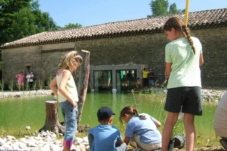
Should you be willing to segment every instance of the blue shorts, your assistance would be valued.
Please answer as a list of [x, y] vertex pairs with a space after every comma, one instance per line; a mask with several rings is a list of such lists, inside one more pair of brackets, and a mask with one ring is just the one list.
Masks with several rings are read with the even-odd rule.
[[169, 90], [168, 88], [166, 101], [164, 109], [169, 112], [178, 113], [181, 111], [181, 107], [182, 108], [182, 112], [185, 113], [196, 115], [202, 115], [202, 111], [201, 94], [201, 88], [199, 87], [179, 87], [177, 88], [170, 88]]
[[65, 130], [63, 146], [67, 147], [71, 147], [73, 143], [74, 138], [76, 133], [77, 127], [77, 117], [78, 107], [74, 108], [73, 108], [72, 104], [68, 101], [63, 101], [65, 102], [61, 102], [60, 105], [62, 113], [64, 120], [65, 126]]

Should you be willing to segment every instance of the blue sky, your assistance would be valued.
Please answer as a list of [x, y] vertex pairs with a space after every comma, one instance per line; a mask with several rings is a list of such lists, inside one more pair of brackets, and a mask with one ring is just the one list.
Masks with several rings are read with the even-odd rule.
[[[57, 25], [63, 27], [69, 23], [78, 23], [84, 26], [90, 26], [104, 23], [121, 21], [138, 19], [145, 18], [149, 15], [151, 15], [151, 11], [149, 3], [152, 1], [150, 0], [39, 0], [40, 8], [43, 12], [49, 12], [50, 16], [53, 18]], [[227, 0], [190, 0], [190, 4], [189, 11], [191, 12], [204, 10], [208, 10], [222, 8], [227, 8]], [[169, 4], [176, 3], [178, 9], [184, 9], [186, 5], [186, 0], [168, 0]]]

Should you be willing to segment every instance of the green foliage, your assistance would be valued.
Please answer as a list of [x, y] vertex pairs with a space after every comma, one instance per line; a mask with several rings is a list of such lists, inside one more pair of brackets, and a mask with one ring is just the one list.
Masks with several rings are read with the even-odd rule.
[[[2, 44], [10, 41], [15, 40], [19, 38], [23, 38], [20, 36], [27, 36], [31, 31], [30, 32], [31, 29], [27, 27], [30, 26], [34, 26], [33, 22], [32, 21], [34, 20], [34, 16], [32, 16], [29, 10], [30, 6], [30, 0], [10, 0], [5, 1], [2, 1], [2, 3], [0, 3], [0, 19], [1, 17], [0, 24], [0, 40], [1, 38], [0, 44]], [[18, 27], [15, 29], [13, 28]], [[33, 34], [35, 33], [30, 33]]]
[[36, 82], [33, 82], [32, 89], [35, 90], [36, 90], [37, 86]]
[[12, 91], [13, 91], [14, 86], [14, 82], [15, 81], [11, 80], [8, 86], [9, 90]]
[[25, 90], [28, 91], [29, 89], [29, 82], [26, 82], [25, 85]]
[[173, 129], [172, 133], [172, 137], [173, 137], [178, 134], [182, 135], [183, 137], [184, 135], [184, 131], [183, 122], [179, 120], [178, 120], [174, 126]]
[[[9, 34], [12, 40], [17, 39], [28, 36], [34, 34], [35, 34], [35, 25], [34, 27], [35, 20], [35, 16], [32, 14], [31, 14], [29, 9], [28, 8], [24, 8], [20, 10], [19, 11], [14, 13], [13, 16], [13, 21], [10, 28], [8, 30], [8, 36]], [[21, 28], [22, 27], [24, 28]]]
[[50, 76], [47, 82], [47, 83], [49, 87], [51, 80], [52, 82], [52, 76]]
[[151, 9], [152, 13], [152, 16], [160, 16], [167, 15], [168, 13], [168, 4], [169, 6], [168, 0], [152, 0], [150, 4]]
[[152, 13], [152, 15], [148, 15], [147, 17], [149, 18], [151, 17], [162, 16], [170, 14], [176, 14], [184, 12], [184, 10], [177, 9], [177, 7], [176, 3], [174, 3], [169, 6], [169, 4], [168, 0], [151, 0], [150, 6]]
[[77, 28], [81, 28], [83, 26], [81, 24], [75, 23], [77, 24], [70, 23], [66, 25], [61, 29], [68, 29]]
[[41, 89], [43, 88], [43, 84], [41, 80], [39, 78], [38, 83], [38, 88]]
[[3, 79], [1, 83], [0, 81], [0, 87], [1, 91], [4, 91], [4, 82]]
[[174, 3], [170, 5], [169, 8], [169, 14], [176, 14], [181, 13], [181, 10], [178, 10], [177, 7], [176, 3]]

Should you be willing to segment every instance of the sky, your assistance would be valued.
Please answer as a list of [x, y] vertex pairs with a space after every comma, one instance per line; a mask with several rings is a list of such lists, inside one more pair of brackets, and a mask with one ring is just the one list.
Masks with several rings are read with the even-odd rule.
[[[151, 0], [39, 0], [40, 8], [42, 12], [48, 12], [53, 19], [57, 25], [63, 27], [69, 23], [75, 23], [73, 24], [80, 23], [83, 27], [113, 22], [114, 22], [139, 19], [143, 18], [147, 18], [147, 15], [151, 15], [151, 11], [150, 4]], [[193, 12], [198, 11], [216, 9], [223, 8], [227, 8], [227, 0], [190, 0], [189, 8], [189, 12]], [[178, 9], [185, 9], [186, 5], [186, 0], [168, 0], [169, 4], [176, 3]]]

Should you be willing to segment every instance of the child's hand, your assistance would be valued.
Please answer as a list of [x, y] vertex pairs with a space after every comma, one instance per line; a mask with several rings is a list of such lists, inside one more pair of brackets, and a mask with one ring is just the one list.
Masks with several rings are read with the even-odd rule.
[[74, 109], [77, 105], [77, 104], [74, 100], [72, 104], [72, 105]]

